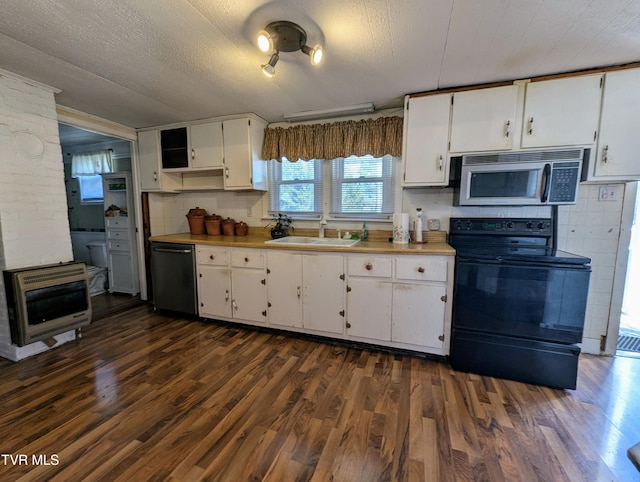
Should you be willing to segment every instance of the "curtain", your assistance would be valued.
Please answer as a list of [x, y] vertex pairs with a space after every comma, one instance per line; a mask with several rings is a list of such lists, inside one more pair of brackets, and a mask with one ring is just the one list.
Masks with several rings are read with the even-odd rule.
[[72, 154], [72, 168], [71, 175], [73, 179], [79, 176], [99, 175], [98, 174], [114, 172], [114, 169], [111, 150], [100, 151], [85, 153], [78, 153]]
[[401, 157], [402, 149], [403, 119], [397, 116], [353, 121], [346, 121], [323, 124], [299, 125], [286, 128], [279, 127], [273, 128], [266, 127], [261, 159], [268, 160], [274, 159], [280, 161], [285, 158], [293, 162], [298, 160], [321, 159], [331, 160], [337, 158], [342, 157], [371, 155], [378, 158], [388, 154], [394, 157]]

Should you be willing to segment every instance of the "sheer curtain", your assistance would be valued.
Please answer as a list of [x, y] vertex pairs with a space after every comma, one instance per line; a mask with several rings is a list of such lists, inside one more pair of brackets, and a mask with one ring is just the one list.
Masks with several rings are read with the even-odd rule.
[[72, 154], [72, 166], [71, 175], [74, 179], [80, 176], [90, 176], [113, 172], [114, 170], [111, 150], [104, 150], [102, 151], [98, 151], [86, 153], [80, 153]]

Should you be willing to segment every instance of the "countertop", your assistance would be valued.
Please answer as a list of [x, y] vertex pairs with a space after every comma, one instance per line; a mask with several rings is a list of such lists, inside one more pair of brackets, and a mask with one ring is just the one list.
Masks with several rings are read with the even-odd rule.
[[[193, 235], [189, 233], [181, 233], [166, 235], [151, 236], [149, 241], [185, 244], [194, 244], [216, 246], [274, 249], [304, 251], [341, 252], [387, 254], [438, 255], [455, 255], [455, 249], [446, 243], [446, 232], [427, 232], [425, 238], [428, 242], [421, 244], [400, 244], [389, 242], [384, 235], [372, 236], [368, 241], [361, 241], [353, 247], [325, 246], [314, 246], [265, 244], [270, 238], [264, 233], [250, 233], [246, 236], [227, 236]], [[315, 235], [299, 233], [297, 229], [294, 235]]]

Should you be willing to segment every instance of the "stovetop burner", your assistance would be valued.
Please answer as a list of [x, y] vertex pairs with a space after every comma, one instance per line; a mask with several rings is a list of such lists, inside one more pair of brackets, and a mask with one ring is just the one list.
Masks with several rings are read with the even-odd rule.
[[548, 263], [577, 264], [588, 264], [592, 260], [582, 256], [556, 249], [554, 245], [552, 220], [548, 218], [450, 218], [450, 228], [449, 243], [455, 248], [459, 259], [468, 259]]

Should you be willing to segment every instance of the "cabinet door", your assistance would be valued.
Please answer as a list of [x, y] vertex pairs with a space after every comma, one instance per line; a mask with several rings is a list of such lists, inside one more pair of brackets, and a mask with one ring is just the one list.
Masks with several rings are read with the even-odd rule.
[[580, 145], [590, 145], [595, 142], [597, 133], [601, 102], [602, 86], [602, 74], [570, 77], [529, 83], [526, 87], [522, 140], [522, 148]]
[[267, 258], [268, 274], [267, 278], [268, 308], [268, 319], [270, 325], [275, 325], [295, 327], [302, 327], [303, 308], [302, 301], [302, 254], [273, 251], [268, 251]]
[[507, 150], [513, 148], [513, 133], [516, 116], [519, 86], [515, 85], [497, 87], [453, 93], [453, 103], [451, 127], [450, 152], [467, 152], [480, 151]]
[[443, 298], [446, 294], [445, 285], [431, 284], [395, 283], [393, 289], [392, 328], [392, 341], [405, 343], [442, 350], [444, 345], [445, 305]]
[[232, 314], [231, 293], [231, 282], [230, 269], [212, 266], [198, 265], [199, 274], [197, 283], [199, 303], [199, 315], [204, 317], [213, 318], [220, 317], [231, 318]]
[[344, 315], [344, 270], [343, 255], [305, 255], [303, 257], [303, 326], [307, 329], [340, 334], [344, 333], [345, 320]]
[[225, 189], [248, 189], [252, 187], [252, 156], [249, 119], [245, 118], [224, 121], [223, 126], [224, 160], [224, 185]]
[[421, 186], [444, 185], [448, 182], [449, 164], [447, 160], [447, 149], [451, 103], [451, 94], [441, 94], [430, 96], [407, 98], [405, 105], [403, 165], [404, 169], [403, 186]]
[[640, 69], [629, 69], [606, 73], [603, 100], [598, 147], [595, 170], [595, 176], [611, 176], [621, 180], [638, 179], [640, 175], [640, 164], [638, 160], [640, 151], [640, 138], [638, 131], [640, 122]]
[[109, 292], [117, 292], [132, 293], [134, 288], [134, 282], [132, 258], [130, 253], [126, 251], [114, 251], [109, 253]]
[[161, 169], [160, 158], [160, 138], [158, 130], [145, 131], [138, 132], [138, 164], [140, 176], [140, 185], [142, 191], [162, 191], [169, 192], [179, 190], [182, 186], [182, 181], [178, 174], [164, 174]]
[[264, 270], [239, 268], [232, 268], [232, 303], [233, 317], [237, 319], [265, 323], [267, 314], [266, 299], [266, 282]]
[[141, 190], [146, 191], [160, 190], [159, 171], [159, 158], [160, 154], [159, 133], [157, 130], [138, 132], [138, 155], [140, 178], [140, 182]]
[[224, 155], [222, 127], [222, 122], [210, 122], [212, 123], [194, 124], [190, 126], [190, 141], [191, 153], [190, 151], [191, 160], [190, 167], [195, 168], [222, 168]]
[[392, 283], [378, 280], [354, 278], [351, 277], [348, 282], [347, 297], [347, 314], [346, 333], [353, 336], [386, 341], [391, 340]]

